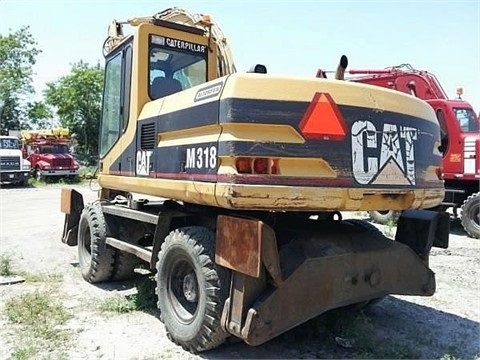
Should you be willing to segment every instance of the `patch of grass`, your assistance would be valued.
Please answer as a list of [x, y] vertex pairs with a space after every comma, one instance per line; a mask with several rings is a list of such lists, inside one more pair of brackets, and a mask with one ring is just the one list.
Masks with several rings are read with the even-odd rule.
[[55, 355], [59, 358], [62, 357], [61, 350], [62, 345], [69, 340], [70, 334], [68, 331], [61, 328], [71, 316], [64, 306], [59, 302], [48, 292], [38, 292], [28, 293], [10, 299], [5, 302], [4, 313], [9, 321], [16, 325], [16, 332], [18, 337], [12, 356], [13, 359], [25, 359], [36, 358], [40, 352], [48, 351], [51, 355]]
[[23, 272], [18, 275], [21, 275], [28, 282], [35, 283], [44, 282], [49, 283], [56, 282], [54, 283], [63, 281], [63, 275], [61, 274], [38, 273], [29, 273]]
[[356, 358], [373, 359], [406, 359], [421, 358], [421, 355], [418, 350], [401, 341], [397, 342], [393, 339], [385, 340], [376, 335], [375, 326], [369, 317], [362, 311], [358, 312], [345, 310], [344, 315], [340, 314], [339, 321], [337, 325], [337, 332], [341, 338], [351, 339]]
[[386, 338], [378, 330], [377, 326], [371, 318], [362, 311], [354, 310], [350, 308], [340, 308], [326, 313], [313, 319], [282, 335], [285, 342], [291, 342], [297, 345], [305, 343], [317, 342], [315, 348], [317, 353], [316, 357], [322, 358], [326, 356], [337, 358], [380, 359], [406, 359], [421, 358], [421, 352], [414, 344], [406, 343], [401, 339]]
[[51, 180], [57, 183], [62, 185], [62, 184], [66, 185], [71, 184], [77, 184], [81, 182], [81, 177], [79, 176], [76, 176], [72, 177], [61, 177]]
[[442, 360], [454, 360], [458, 359], [453, 355], [449, 354], [445, 354], [439, 359]]
[[0, 275], [3, 276], [7, 276], [14, 275], [13, 271], [12, 270], [12, 260], [10, 256], [5, 254], [1, 254], [3, 255], [0, 255]]
[[102, 311], [120, 313], [125, 313], [138, 310], [149, 310], [156, 309], [157, 297], [155, 293], [155, 279], [152, 277], [147, 277], [136, 283], [137, 293], [135, 294], [124, 296], [118, 294], [107, 299], [100, 304], [100, 310]]
[[47, 184], [45, 180], [41, 180], [39, 181], [35, 178], [32, 177], [28, 179], [28, 183], [30, 186], [37, 187], [42, 187], [47, 185]]
[[[450, 346], [449, 346], [447, 350], [448, 352], [441, 357], [440, 360], [455, 360], [459, 358], [460, 350], [458, 347], [452, 345]], [[479, 359], [480, 357], [476, 356], [475, 359]]]
[[45, 186], [49, 184], [55, 183], [63, 185], [73, 184], [77, 184], [81, 182], [81, 178], [79, 176], [73, 177], [64, 177], [52, 176], [48, 176], [43, 179], [39, 181], [35, 178], [31, 177], [28, 181], [29, 186], [37, 187], [41, 187]]
[[157, 296], [155, 292], [156, 282], [154, 276], [148, 276], [139, 281], [136, 285], [137, 291], [136, 297], [136, 301], [137, 309], [142, 310], [148, 310], [157, 309]]
[[386, 223], [384, 226], [384, 232], [386, 236], [391, 237], [391, 238], [395, 236], [395, 233], [398, 219], [390, 218]]
[[28, 346], [23, 346], [19, 348], [16, 348], [12, 354], [11, 359], [14, 360], [25, 360], [29, 359], [34, 358], [37, 353], [37, 349], [32, 345], [26, 345]]
[[23, 325], [30, 326], [40, 334], [57, 326], [64, 324], [69, 317], [69, 314], [63, 306], [52, 298], [50, 294], [46, 292], [34, 292], [21, 295], [13, 298], [6, 301], [5, 306], [5, 313], [9, 321]]
[[123, 313], [127, 313], [136, 310], [136, 304], [135, 299], [132, 295], [126, 296], [116, 295], [111, 297], [110, 297], [104, 301], [100, 304], [100, 310], [107, 312]]
[[81, 179], [93, 179], [97, 177], [97, 175], [96, 171], [97, 167], [95, 166], [81, 166], [79, 171], [79, 175]]

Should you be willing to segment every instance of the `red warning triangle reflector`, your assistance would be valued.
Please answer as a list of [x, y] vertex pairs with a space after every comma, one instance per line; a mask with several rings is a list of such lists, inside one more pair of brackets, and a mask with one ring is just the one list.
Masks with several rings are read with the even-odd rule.
[[334, 102], [330, 94], [316, 92], [303, 117], [299, 124], [300, 129], [303, 135], [307, 139], [339, 140], [343, 140], [347, 132], [347, 128], [338, 106]]

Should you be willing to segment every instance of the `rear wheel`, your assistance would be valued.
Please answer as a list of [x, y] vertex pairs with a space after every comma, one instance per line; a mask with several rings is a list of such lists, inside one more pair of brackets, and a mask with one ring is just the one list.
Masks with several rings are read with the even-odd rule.
[[114, 264], [114, 268], [111, 280], [115, 281], [126, 280], [131, 279], [135, 274], [135, 268], [140, 264], [140, 260], [134, 255], [120, 250], [116, 250], [116, 254]]
[[376, 226], [369, 222], [363, 220], [357, 219], [346, 219], [344, 221], [353, 225], [360, 228], [364, 229], [364, 230], [376, 235], [383, 236], [383, 233]]
[[229, 272], [216, 264], [214, 260], [215, 248], [215, 233], [206, 228], [194, 226], [182, 228], [174, 231], [169, 234], [162, 245], [157, 264], [157, 286], [156, 290], [160, 312], [168, 334], [172, 341], [189, 351], [198, 352], [214, 348], [222, 344], [229, 335], [221, 328], [220, 319], [224, 304], [229, 292]]
[[371, 219], [376, 223], [384, 225], [390, 222], [396, 222], [398, 219], [401, 213], [400, 211], [396, 211], [391, 210], [387, 211], [369, 211], [368, 213]]
[[79, 265], [83, 278], [90, 283], [95, 283], [109, 280], [112, 276], [114, 270], [115, 252], [116, 250], [106, 245], [106, 241], [107, 231], [105, 219], [100, 204], [96, 203], [85, 208], [82, 213], [79, 223], [78, 236], [78, 249]]
[[480, 238], [480, 193], [476, 193], [469, 196], [464, 202], [461, 208], [462, 211], [461, 216], [461, 222], [463, 227], [469, 236], [475, 238]]

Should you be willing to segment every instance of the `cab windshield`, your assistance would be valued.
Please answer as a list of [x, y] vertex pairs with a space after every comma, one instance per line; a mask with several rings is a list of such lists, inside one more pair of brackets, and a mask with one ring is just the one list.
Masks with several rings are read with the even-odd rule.
[[0, 139], [0, 149], [19, 149], [19, 141], [16, 139], [7, 138], [5, 139]]
[[203, 83], [207, 81], [207, 63], [206, 58], [208, 50], [206, 46], [185, 41], [161, 36], [152, 35], [150, 43], [149, 58], [149, 94], [151, 99], [157, 99]]
[[480, 131], [479, 127], [479, 122], [475, 114], [472, 109], [466, 108], [454, 108], [453, 110], [455, 114], [458, 123], [462, 132], [465, 133], [478, 132]]
[[67, 145], [50, 145], [48, 146], [40, 146], [39, 149], [39, 153], [46, 154], [65, 154], [69, 153], [69, 149]]

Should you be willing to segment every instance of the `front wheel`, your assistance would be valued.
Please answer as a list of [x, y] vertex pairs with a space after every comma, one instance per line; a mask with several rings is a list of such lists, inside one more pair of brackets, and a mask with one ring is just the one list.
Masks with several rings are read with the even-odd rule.
[[38, 167], [35, 171], [35, 179], [39, 182], [43, 180], [44, 180], [45, 177], [42, 174], [40, 169]]
[[461, 222], [463, 227], [467, 233], [470, 237], [480, 239], [480, 193], [476, 193], [469, 196], [464, 202], [461, 208], [462, 211], [461, 216]]
[[229, 271], [217, 265], [214, 260], [215, 248], [215, 233], [206, 228], [193, 226], [175, 230], [168, 235], [162, 245], [157, 264], [157, 288], [158, 306], [169, 337], [177, 344], [189, 351], [196, 352], [205, 351], [221, 345], [229, 335], [221, 328], [220, 319], [224, 304], [229, 292]]

